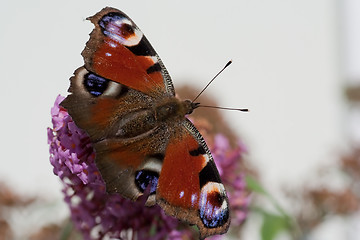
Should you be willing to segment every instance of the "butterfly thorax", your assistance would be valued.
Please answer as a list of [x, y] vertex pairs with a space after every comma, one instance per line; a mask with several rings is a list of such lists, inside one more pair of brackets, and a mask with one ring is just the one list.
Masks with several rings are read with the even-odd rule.
[[165, 124], [170, 125], [175, 123], [173, 122], [182, 122], [187, 114], [191, 114], [198, 105], [197, 103], [193, 103], [189, 100], [182, 101], [177, 98], [173, 97], [168, 97], [170, 98], [163, 99], [159, 102], [154, 104], [153, 108], [146, 108], [139, 110], [130, 112], [126, 115], [119, 119], [117, 123], [117, 130], [115, 134], [116, 138], [130, 138], [139, 136], [143, 134], [150, 133], [159, 126], [161, 126]]

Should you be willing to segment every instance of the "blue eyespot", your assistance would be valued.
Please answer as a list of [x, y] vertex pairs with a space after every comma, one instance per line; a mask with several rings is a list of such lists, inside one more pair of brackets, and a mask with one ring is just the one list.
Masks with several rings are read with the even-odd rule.
[[[199, 208], [200, 217], [204, 225], [208, 228], [215, 228], [224, 225], [228, 221], [229, 217], [229, 211], [228, 204], [226, 200], [226, 196], [221, 193], [217, 191], [210, 191], [206, 190], [206, 185], [200, 195], [200, 203]], [[213, 183], [209, 185], [214, 185]]]
[[115, 29], [113, 29], [114, 27], [112, 26], [120, 27], [123, 22], [123, 19], [125, 19], [125, 16], [124, 16], [119, 13], [114, 12], [110, 12], [102, 17], [98, 22], [103, 32], [108, 32]]
[[117, 12], [110, 12], [101, 18], [98, 22], [103, 34], [122, 44], [128, 45], [126, 43], [129, 38], [135, 34], [135, 30], [130, 21], [123, 15]]
[[137, 171], [135, 175], [135, 183], [138, 188], [141, 192], [144, 192], [149, 186], [150, 190], [150, 194], [152, 194], [156, 192], [157, 185], [158, 181], [159, 175], [157, 172], [146, 170], [140, 170], [142, 171]]
[[84, 85], [88, 92], [92, 95], [96, 97], [97, 97], [104, 93], [108, 86], [109, 80], [108, 80], [97, 75], [93, 73], [89, 73], [84, 76]]

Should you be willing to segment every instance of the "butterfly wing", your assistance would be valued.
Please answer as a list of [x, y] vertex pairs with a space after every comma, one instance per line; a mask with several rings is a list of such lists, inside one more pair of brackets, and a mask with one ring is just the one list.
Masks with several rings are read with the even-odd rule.
[[212, 156], [205, 142], [199, 132], [190, 121], [186, 119], [175, 135], [171, 137], [167, 146], [157, 190], [157, 202], [164, 210], [168, 214], [198, 226], [200, 231], [200, 237], [204, 238], [211, 235], [225, 233], [229, 227], [230, 221], [228, 199]]
[[[156, 122], [153, 110], [154, 103], [174, 96], [174, 90], [169, 74], [156, 53], [144, 35], [129, 17], [117, 9], [105, 8], [89, 19], [95, 26], [82, 54], [86, 65], [76, 70], [73, 77], [71, 77], [70, 93], [60, 105], [67, 110], [77, 126], [86, 131], [90, 137], [96, 152], [96, 163], [110, 193], [117, 192], [130, 199], [137, 199], [143, 192], [144, 186], [150, 184], [155, 185], [154, 194], [168, 137], [160, 123]], [[154, 137], [159, 135], [163, 136], [160, 141]], [[152, 200], [150, 204], [154, 204], [155, 195]]]
[[158, 96], [165, 92], [174, 95], [174, 89], [169, 75], [161, 60], [151, 45], [142, 32], [130, 18], [122, 12], [116, 9], [107, 7], [92, 17], [88, 18], [95, 26], [95, 28], [90, 35], [90, 40], [87, 42], [86, 47], [82, 53], [85, 60], [85, 68], [103, 77], [122, 84], [128, 87], [152, 96]]

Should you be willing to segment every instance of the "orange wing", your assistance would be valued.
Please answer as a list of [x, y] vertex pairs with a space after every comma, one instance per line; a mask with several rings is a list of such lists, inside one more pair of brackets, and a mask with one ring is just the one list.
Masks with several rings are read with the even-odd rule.
[[174, 89], [169, 75], [161, 60], [149, 42], [141, 31], [129, 17], [122, 12], [116, 9], [107, 7], [92, 17], [88, 18], [96, 27], [90, 35], [90, 39], [87, 43], [85, 48], [82, 54], [85, 60], [85, 66], [87, 70], [93, 72], [102, 77], [122, 84], [133, 89], [144, 93], [151, 96], [159, 96], [166, 92], [174, 96]]
[[217, 169], [207, 145], [198, 131], [189, 120], [184, 120], [181, 132], [170, 140], [166, 150], [165, 155], [157, 189], [157, 202], [164, 210], [168, 214], [198, 226], [200, 231], [200, 238], [212, 235], [225, 233], [229, 226], [230, 220], [228, 204], [228, 200], [225, 189], [220, 179]]

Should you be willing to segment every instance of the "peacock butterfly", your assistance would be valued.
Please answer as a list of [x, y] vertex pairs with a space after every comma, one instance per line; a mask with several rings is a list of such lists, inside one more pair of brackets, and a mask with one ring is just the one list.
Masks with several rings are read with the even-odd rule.
[[228, 198], [212, 156], [203, 138], [191, 122], [186, 117], [199, 105], [189, 100], [182, 101], [175, 97], [175, 91], [170, 77], [161, 60], [144, 35], [129, 17], [117, 9], [106, 7], [93, 16], [88, 18], [95, 26], [82, 53], [85, 64], [76, 70], [70, 81], [69, 94], [61, 104], [68, 112], [78, 127], [84, 129], [90, 137], [96, 152], [96, 164], [105, 182], [107, 193], [117, 193], [134, 201], [146, 191], [149, 195], [145, 204], [150, 206], [156, 204], [160, 205], [166, 213], [179, 219], [198, 226], [201, 238], [226, 232], [230, 223], [230, 218]]

